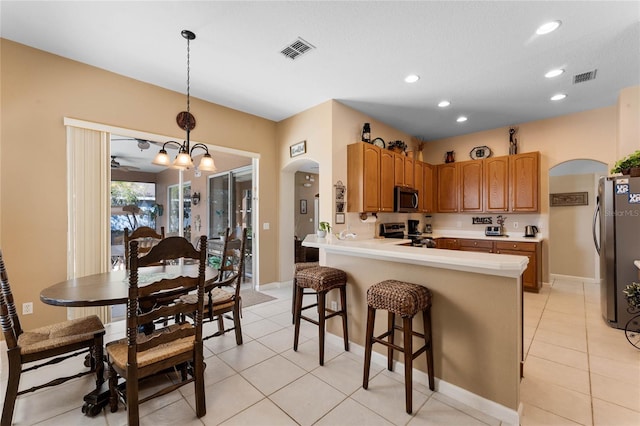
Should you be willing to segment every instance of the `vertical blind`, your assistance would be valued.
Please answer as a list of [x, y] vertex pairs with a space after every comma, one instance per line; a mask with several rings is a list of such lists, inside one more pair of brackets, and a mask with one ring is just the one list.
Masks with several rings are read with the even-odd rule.
[[[68, 221], [67, 254], [67, 278], [69, 279], [108, 271], [110, 267], [110, 178], [108, 133], [70, 126], [67, 126], [67, 175]], [[95, 314], [105, 323], [110, 322], [110, 307], [69, 308], [67, 314], [70, 319]]]

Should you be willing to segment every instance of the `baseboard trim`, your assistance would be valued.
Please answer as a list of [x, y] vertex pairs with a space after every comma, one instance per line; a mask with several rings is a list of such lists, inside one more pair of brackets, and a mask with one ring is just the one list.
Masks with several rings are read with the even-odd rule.
[[567, 281], [579, 282], [584, 283], [594, 284], [598, 284], [599, 280], [592, 278], [573, 276], [557, 274], [550, 274], [550, 279], [553, 283], [553, 280], [557, 279]]
[[[517, 411], [509, 408], [480, 396], [457, 386], [435, 377], [435, 387], [437, 392], [452, 398], [466, 405], [500, 420], [507, 425], [519, 426], [522, 407], [522, 403], [519, 403], [519, 407]], [[331, 333], [326, 333], [326, 342], [339, 347], [344, 344], [342, 336], [338, 336]], [[374, 351], [372, 353], [372, 362], [386, 367], [387, 363], [386, 356]], [[428, 377], [426, 373], [419, 370], [414, 369], [413, 374], [414, 380], [424, 383], [428, 383]], [[364, 358], [364, 347], [349, 341], [349, 347], [351, 352]], [[394, 371], [403, 371], [404, 364], [398, 361], [394, 361]]]

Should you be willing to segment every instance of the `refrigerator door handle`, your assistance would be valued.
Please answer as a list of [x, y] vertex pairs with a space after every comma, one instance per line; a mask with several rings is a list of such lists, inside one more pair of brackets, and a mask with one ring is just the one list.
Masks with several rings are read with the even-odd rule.
[[600, 247], [601, 249], [598, 239], [597, 231], [598, 223], [598, 217], [600, 213], [600, 202], [599, 197], [597, 197], [597, 201], [596, 208], [594, 212], [593, 219], [592, 229], [594, 244], [596, 250], [599, 255], [600, 253]]

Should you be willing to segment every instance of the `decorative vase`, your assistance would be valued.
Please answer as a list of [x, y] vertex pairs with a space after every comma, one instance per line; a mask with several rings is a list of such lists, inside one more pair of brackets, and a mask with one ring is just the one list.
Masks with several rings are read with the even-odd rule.
[[422, 162], [423, 160], [423, 155], [422, 151], [417, 151], [416, 160], [417, 158], [417, 160]]
[[317, 232], [316, 233], [318, 238], [325, 238], [326, 234], [326, 231], [322, 230], [317, 230]]
[[633, 167], [629, 169], [629, 175], [632, 177], [639, 177], [640, 175], [640, 167]]

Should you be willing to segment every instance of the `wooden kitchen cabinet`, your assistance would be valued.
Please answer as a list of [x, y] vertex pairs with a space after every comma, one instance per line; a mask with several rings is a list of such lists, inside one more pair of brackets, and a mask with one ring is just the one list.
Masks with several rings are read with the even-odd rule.
[[532, 152], [514, 155], [497, 157], [484, 159], [484, 212], [539, 212], [539, 152]]
[[474, 160], [457, 163], [458, 183], [458, 204], [460, 212], [483, 212], [483, 165], [482, 161]]
[[427, 213], [432, 213], [434, 210], [435, 176], [435, 167], [427, 163], [422, 163], [423, 169], [423, 191], [421, 195], [421, 206], [422, 212]]
[[459, 240], [455, 238], [437, 238], [436, 241], [437, 248], [440, 249], [458, 250], [459, 248]]
[[405, 186], [405, 171], [404, 173], [405, 166], [404, 155], [399, 154], [392, 151], [387, 151], [393, 154], [394, 158], [394, 166], [395, 186]]
[[424, 204], [423, 196], [425, 192], [424, 183], [424, 163], [416, 160], [414, 163], [414, 187], [418, 192], [418, 211], [424, 211], [423, 202]]
[[348, 165], [347, 176], [347, 212], [377, 212], [380, 208], [380, 165], [381, 149], [368, 143], [359, 142], [347, 146]]
[[459, 250], [466, 251], [485, 252], [490, 253], [494, 253], [494, 242], [489, 240], [460, 239], [458, 243]]
[[453, 213], [458, 212], [458, 180], [456, 163], [445, 163], [437, 166], [437, 211], [444, 213]]
[[494, 244], [496, 254], [507, 254], [525, 256], [529, 257], [529, 263], [522, 277], [523, 290], [536, 292], [540, 291], [542, 278], [541, 257], [541, 242], [518, 242], [496, 241]]
[[414, 159], [404, 156], [404, 185], [408, 187], [414, 188]]
[[507, 212], [509, 208], [509, 165], [508, 156], [503, 156], [499, 157], [491, 157], [484, 160], [484, 178], [483, 182], [484, 190], [484, 210], [487, 212]]
[[509, 157], [509, 176], [510, 198], [510, 210], [513, 212], [539, 212], [539, 152], [533, 152], [515, 155]]
[[380, 211], [387, 212], [393, 212], [394, 208], [394, 198], [395, 176], [394, 168], [395, 156], [393, 152], [388, 150], [382, 150], [381, 148], [380, 153]]

